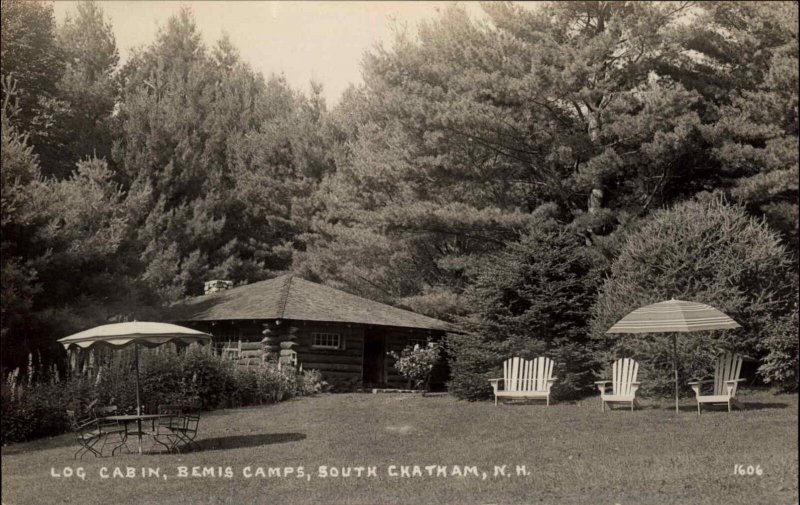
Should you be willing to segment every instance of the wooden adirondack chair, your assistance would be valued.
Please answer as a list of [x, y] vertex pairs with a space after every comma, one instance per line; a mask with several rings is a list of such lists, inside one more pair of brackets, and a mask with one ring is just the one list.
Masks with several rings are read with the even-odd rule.
[[[738, 383], [745, 380], [739, 377], [743, 360], [741, 356], [730, 353], [726, 353], [719, 356], [716, 360], [714, 378], [705, 380], [689, 382], [696, 395], [698, 415], [701, 413], [700, 405], [704, 403], [709, 404], [727, 404], [729, 413], [731, 410], [731, 406], [741, 409], [744, 407], [735, 398]], [[713, 383], [713, 390], [710, 395], [706, 394], [702, 394], [701, 389], [703, 384]]]
[[[599, 381], [595, 382], [601, 394], [601, 407], [604, 412], [606, 403], [630, 403], [631, 412], [636, 407], [640, 407], [636, 398], [636, 393], [640, 385], [637, 379], [639, 364], [631, 358], [624, 358], [616, 361], [612, 366], [612, 381]], [[606, 392], [609, 382], [611, 385], [611, 393]]]
[[[489, 379], [494, 391], [496, 405], [499, 397], [522, 399], [545, 399], [548, 406], [551, 387], [556, 378], [552, 376], [553, 370], [553, 361], [543, 356], [533, 360], [525, 360], [518, 357], [506, 359], [503, 366], [504, 378]], [[502, 390], [499, 386], [502, 381]]]

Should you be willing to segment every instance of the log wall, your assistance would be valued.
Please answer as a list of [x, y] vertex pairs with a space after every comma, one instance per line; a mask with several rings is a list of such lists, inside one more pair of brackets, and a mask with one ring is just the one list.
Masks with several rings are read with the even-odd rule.
[[[282, 334], [294, 326], [296, 334], [296, 345], [291, 348], [297, 353], [298, 364], [302, 364], [303, 368], [319, 370], [326, 378], [339, 380], [346, 379], [361, 381], [363, 368], [363, 355], [365, 327], [357, 324], [331, 323], [321, 323], [306, 321], [284, 321], [277, 327], [272, 321], [268, 326], [274, 334]], [[263, 347], [260, 342], [264, 337], [265, 321], [220, 321], [213, 324], [207, 323], [194, 326], [213, 335], [216, 344], [238, 346], [237, 340], [241, 340], [241, 358], [253, 361], [262, 355]], [[385, 328], [385, 348], [387, 353], [391, 351], [400, 353], [406, 345], [417, 343], [424, 345], [431, 336], [437, 339], [441, 336], [427, 331], [396, 328]], [[313, 336], [315, 332], [326, 333], [339, 333], [343, 342], [343, 348], [338, 349], [317, 348], [313, 346]], [[393, 367], [394, 359], [386, 355], [384, 380], [389, 387], [407, 387], [406, 381]], [[442, 388], [448, 374], [446, 364], [440, 362], [434, 370], [431, 386]]]
[[[340, 378], [354, 378], [361, 379], [363, 358], [364, 329], [360, 327], [341, 325], [308, 323], [304, 324], [300, 323], [298, 327], [298, 345], [295, 349], [298, 353], [298, 362], [302, 364], [304, 369], [317, 369], [325, 376]], [[323, 333], [338, 333], [343, 341], [341, 349], [327, 349], [313, 347], [313, 334], [318, 332]]]

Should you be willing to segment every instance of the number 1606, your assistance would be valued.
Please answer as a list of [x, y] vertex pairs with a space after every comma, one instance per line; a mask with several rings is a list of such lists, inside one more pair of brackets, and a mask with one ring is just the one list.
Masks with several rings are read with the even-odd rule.
[[747, 465], [736, 464], [734, 467], [734, 475], [747, 476], [751, 476], [755, 475], [760, 476], [763, 474], [763, 469], [758, 465]]

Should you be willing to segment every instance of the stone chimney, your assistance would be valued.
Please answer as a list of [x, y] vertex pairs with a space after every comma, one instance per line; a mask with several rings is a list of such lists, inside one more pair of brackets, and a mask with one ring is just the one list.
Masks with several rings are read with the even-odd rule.
[[225, 280], [211, 280], [204, 283], [204, 294], [209, 294], [227, 290], [233, 288], [233, 281]]

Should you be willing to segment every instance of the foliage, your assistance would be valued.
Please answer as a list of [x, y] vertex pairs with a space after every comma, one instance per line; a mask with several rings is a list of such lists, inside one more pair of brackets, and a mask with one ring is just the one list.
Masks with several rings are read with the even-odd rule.
[[[202, 292], [202, 282], [212, 276], [242, 282], [262, 279], [272, 272], [285, 270], [291, 262], [292, 237], [304, 226], [294, 210], [295, 199], [312, 191], [320, 175], [331, 169], [324, 142], [325, 106], [320, 86], [314, 86], [310, 98], [290, 88], [281, 77], [262, 78], [239, 59], [236, 50], [225, 37], [211, 49], [205, 47], [187, 9], [172, 18], [154, 43], [135, 53], [121, 70], [112, 31], [98, 3], [81, 2], [61, 26], [55, 27], [50, 6], [36, 2], [11, 2], [3, 12], [3, 297], [3, 336], [15, 344], [3, 347], [3, 364], [14, 367], [23, 363], [28, 351], [40, 349], [50, 361], [61, 357], [52, 337], [110, 321], [157, 316], [154, 306]], [[45, 113], [30, 108], [40, 98], [61, 108], [48, 118], [45, 132], [34, 119]], [[56, 57], [50, 49], [61, 45]]]
[[312, 369], [310, 370], [305, 370], [300, 374], [297, 375], [298, 384], [297, 388], [298, 396], [308, 396], [329, 391], [329, 384], [324, 380], [321, 372], [317, 370]]
[[462, 335], [456, 335], [452, 334], [448, 336], [449, 363], [451, 372], [451, 379], [447, 384], [449, 392], [459, 399], [474, 400], [490, 398], [492, 393], [492, 389], [488, 379], [500, 377], [497, 373], [498, 365], [510, 356], [507, 350], [507, 346], [500, 342], [485, 339], [482, 335], [469, 333]]
[[[308, 396], [323, 392], [327, 386], [318, 371], [298, 371], [291, 367], [279, 367], [273, 363], [250, 367], [237, 367], [230, 361], [214, 355], [196, 344], [180, 351], [169, 344], [152, 349], [139, 350], [140, 392], [143, 413], [157, 412], [158, 405], [183, 405], [191, 409], [211, 410], [217, 408], [267, 404], [279, 402], [295, 396]], [[133, 349], [127, 348], [120, 350], [95, 350], [83, 357], [83, 365], [65, 379], [61, 379], [57, 370], [43, 368], [29, 357], [30, 364], [22, 375], [18, 368], [5, 375], [2, 387], [2, 443], [21, 441], [59, 434], [68, 429], [65, 411], [71, 409], [86, 413], [90, 405], [98, 406], [115, 405], [120, 413], [136, 413], [136, 388], [133, 370]]]
[[88, 157], [103, 159], [110, 162], [112, 142], [111, 129], [112, 114], [118, 98], [118, 87], [113, 75], [117, 68], [119, 57], [111, 25], [104, 20], [101, 3], [87, 1], [76, 4], [74, 15], [68, 15], [57, 31], [57, 41], [62, 51], [65, 65], [64, 70], [57, 84], [57, 95], [68, 107], [55, 126], [55, 130], [48, 141], [36, 145], [49, 151], [45, 164], [46, 172], [60, 178], [65, 178], [71, 173], [77, 162]]
[[775, 385], [786, 391], [798, 391], [798, 329], [799, 325], [798, 316], [798, 305], [795, 303], [790, 316], [771, 321], [768, 335], [760, 346], [766, 354], [759, 369], [759, 373], [767, 384]]
[[[197, 408], [205, 408], [203, 397], [207, 395], [210, 401], [214, 401], [216, 390], [209, 391], [205, 384], [199, 383], [191, 380], [198, 367], [190, 355], [194, 350], [188, 350], [180, 356], [170, 347], [165, 346], [148, 352], [140, 368], [140, 385], [142, 393], [141, 399], [146, 412], [156, 413], [159, 404], [180, 405], [185, 405]], [[104, 382], [110, 390], [116, 384], [126, 384], [127, 397], [132, 399], [130, 395], [136, 392], [130, 386], [131, 380], [120, 381], [120, 376]], [[110, 398], [101, 404], [115, 405], [117, 400], [124, 405], [135, 405], [135, 402], [125, 402], [121, 398]]]
[[711, 153], [711, 163], [721, 180], [715, 185], [756, 215], [763, 215], [771, 225], [781, 233], [793, 251], [798, 250], [798, 185], [798, 106], [798, 6], [789, 2], [778, 2], [767, 5], [757, 2], [716, 2], [703, 4], [696, 21], [681, 35], [682, 43], [701, 57], [682, 61], [682, 70], [692, 76], [686, 81], [698, 83], [697, 90], [709, 96], [707, 108], [710, 120], [699, 129]]
[[333, 121], [353, 138], [337, 159], [337, 171], [320, 186], [317, 218], [305, 238], [306, 250], [297, 254], [295, 264], [327, 281], [372, 298], [403, 303], [434, 311], [435, 301], [446, 297], [451, 303], [442, 318], [469, 312], [461, 295], [475, 269], [510, 242], [542, 213], [558, 217], [588, 239], [611, 232], [618, 223], [694, 189], [695, 171], [705, 163], [697, 154], [698, 94], [659, 69], [680, 51], [668, 35], [684, 8], [650, 3], [606, 3], [577, 2], [542, 6], [534, 9], [508, 3], [486, 4], [490, 23], [473, 22], [462, 7], [451, 7], [437, 19], [421, 24], [417, 39], [400, 32], [391, 48], [377, 48], [364, 57], [365, 86], [346, 95]]
[[695, 199], [655, 213], [639, 230], [631, 234], [612, 265], [610, 277], [604, 282], [593, 310], [592, 335], [609, 351], [604, 361], [623, 356], [634, 356], [642, 365], [643, 393], [666, 393], [673, 386], [671, 338], [657, 335], [606, 335], [605, 331], [626, 314], [638, 307], [672, 298], [705, 303], [720, 309], [742, 325], [742, 330], [692, 333], [678, 337], [678, 360], [680, 376], [686, 378], [703, 377], [713, 363], [713, 357], [723, 350], [736, 351], [760, 360], [765, 354], [763, 343], [779, 336], [775, 323], [790, 317], [794, 293], [789, 256], [776, 234], [762, 222], [746, 215], [742, 208], [727, 203], [717, 196]]
[[291, 367], [283, 367], [279, 368], [276, 364], [269, 363], [264, 366], [257, 368], [255, 373], [257, 377], [259, 388], [263, 395], [261, 399], [262, 402], [279, 402], [289, 398], [297, 393], [297, 387], [298, 383], [296, 371]]
[[[19, 129], [30, 134], [34, 140], [34, 144], [44, 143], [55, 125], [54, 121], [64, 106], [57, 98], [57, 83], [61, 76], [64, 66], [64, 58], [56, 37], [56, 26], [52, 5], [44, 2], [22, 2], [11, 0], [3, 0], [0, 7], [2, 23], [0, 31], [0, 71], [4, 80], [9, 78], [18, 82], [18, 96], [21, 111], [15, 122]], [[1, 98], [6, 99], [8, 90], [3, 89]]]
[[531, 213], [542, 212], [561, 220], [599, 250], [613, 255], [614, 234], [654, 210], [711, 189], [727, 193], [751, 214], [762, 215], [792, 243], [796, 243], [796, 111], [797, 5], [784, 2], [772, 6], [747, 3], [566, 2], [535, 6], [498, 2], [484, 5], [489, 21], [473, 20], [457, 5], [421, 25], [415, 34], [400, 32], [390, 47], [377, 47], [364, 57], [364, 86], [350, 89], [330, 118], [345, 142], [336, 145], [336, 172], [322, 182], [312, 205], [318, 209], [293, 263], [296, 269], [334, 285], [371, 298], [404, 305], [448, 320], [470, 312], [463, 292], [477, 269], [538, 218]]
[[[106, 163], [95, 158], [79, 162], [76, 170], [69, 178], [62, 180], [42, 177], [38, 157], [33, 152], [26, 134], [18, 130], [11, 120], [18, 112], [14, 99], [17, 93], [15, 83], [7, 80], [4, 84], [8, 91], [3, 105], [2, 226], [3, 277], [4, 283], [3, 336], [15, 342], [15, 346], [4, 346], [4, 363], [16, 363], [29, 352], [38, 349], [49, 355], [54, 351], [51, 335], [75, 331], [103, 320], [97, 305], [112, 306], [117, 303], [129, 306], [140, 298], [139, 292], [127, 273], [132, 260], [126, 250], [131, 234], [121, 191]], [[72, 311], [60, 311], [68, 302]]]
[[210, 348], [192, 345], [185, 352], [183, 357], [184, 375], [187, 385], [196, 390], [199, 398], [199, 407], [205, 410], [211, 410], [223, 405], [226, 399], [232, 395], [236, 389], [234, 381], [233, 366], [232, 362], [214, 354]]
[[[58, 25], [49, 3], [2, 0], [2, 230], [2, 339], [2, 364], [14, 368], [36, 349], [49, 362], [63, 357], [53, 338], [109, 321], [158, 318], [155, 307], [202, 292], [202, 282], [213, 277], [248, 283], [290, 270], [334, 287], [452, 321], [465, 318], [486, 329], [497, 323], [491, 311], [476, 310], [469, 291], [497, 255], [509, 250], [528, 229], [554, 222], [586, 243], [600, 266], [620, 253], [625, 238], [645, 226], [649, 214], [707, 192], [724, 194], [750, 215], [763, 217], [796, 256], [798, 248], [797, 4], [793, 3], [721, 2], [556, 2], [533, 6], [502, 2], [484, 4], [485, 18], [475, 20], [455, 4], [411, 33], [399, 31], [393, 43], [371, 49], [363, 59], [364, 85], [350, 87], [336, 107], [329, 111], [317, 82], [305, 93], [292, 88], [280, 75], [263, 77], [246, 64], [227, 37], [207, 46], [188, 9], [182, 9], [121, 66], [112, 30], [99, 3], [82, 2]], [[488, 362], [468, 349], [472, 336], [453, 346], [461, 359], [455, 380], [471, 398], [487, 392], [483, 379], [509, 350], [542, 351], [538, 335], [534, 344], [515, 337], [516, 350], [488, 343]], [[762, 345], [753, 354], [765, 358], [764, 379], [789, 378], [792, 337], [782, 317], [772, 322], [760, 313]], [[576, 392], [593, 370], [580, 343], [581, 318], [571, 319], [575, 335], [546, 345], [554, 359], [577, 365], [558, 386]], [[225, 384], [205, 401], [232, 398], [230, 377], [206, 362], [199, 376], [214, 370]], [[734, 280], [752, 274], [729, 267]], [[544, 320], [557, 313], [542, 302]], [[698, 350], [697, 364], [707, 361], [705, 351]]]
[[491, 390], [486, 379], [500, 376], [502, 360], [515, 356], [531, 359], [544, 355], [554, 360], [558, 378], [553, 388], [554, 397], [573, 398], [590, 392], [596, 366], [592, 344], [588, 337], [590, 309], [593, 304], [603, 262], [585, 246], [581, 237], [551, 225], [533, 228], [483, 267], [465, 294], [473, 311], [463, 320], [463, 326], [470, 332], [470, 336], [451, 336], [453, 381], [450, 389], [456, 396], [471, 399], [487, 396]]
[[52, 6], [44, 2], [3, 1], [2, 76], [18, 81], [21, 113], [15, 121], [20, 129], [29, 133], [36, 152], [40, 156], [43, 174], [62, 178], [67, 177], [78, 161], [90, 156], [105, 157], [110, 154], [111, 140], [108, 125], [117, 95], [112, 75], [119, 59], [110, 25], [104, 22], [102, 9], [99, 4], [91, 1], [77, 4], [75, 17], [69, 15], [62, 26], [56, 26]]
[[249, 369], [239, 367], [235, 367], [233, 371], [234, 375], [233, 381], [236, 385], [235, 396], [237, 403], [243, 405], [253, 405], [261, 403], [259, 377], [255, 374], [251, 373]]
[[[16, 386], [16, 396], [4, 396], [2, 404], [2, 443], [23, 441], [61, 433], [65, 428], [67, 422], [65, 409], [63, 400], [60, 387], [48, 384], [37, 387]], [[8, 387], [14, 388], [13, 384]]]
[[67, 424], [66, 409], [74, 409], [84, 411], [93, 400], [91, 381], [81, 378], [65, 382], [60, 380], [58, 372], [55, 368], [43, 368], [41, 363], [34, 363], [33, 355], [29, 355], [25, 373], [21, 374], [18, 368], [3, 376], [2, 393], [2, 429], [0, 433], [1, 443], [15, 442], [59, 434], [66, 429]]
[[174, 301], [188, 294], [202, 294], [202, 281], [210, 277], [230, 279], [235, 282], [261, 280], [270, 272], [286, 270], [291, 262], [291, 240], [299, 232], [293, 209], [294, 199], [312, 192], [316, 179], [330, 169], [319, 134], [325, 107], [318, 90], [310, 99], [291, 89], [283, 78], [272, 76], [266, 81], [242, 61], [228, 39], [223, 37], [212, 50], [205, 46], [189, 10], [183, 9], [160, 31], [154, 43], [133, 55], [121, 71], [121, 100], [115, 121], [113, 159], [119, 167], [118, 176], [125, 188], [141, 188], [145, 194], [136, 213], [137, 243], [143, 259], [141, 279], [167, 300]]
[[[12, 121], [19, 111], [16, 99], [17, 90], [15, 80], [3, 78], [2, 83], [4, 95], [2, 103], [1, 120], [2, 145], [0, 147], [0, 183], [3, 189], [0, 199], [0, 229], [2, 233], [2, 242], [0, 246], [2, 266], [2, 305], [0, 309], [2, 316], [2, 335], [4, 342], [15, 329], [22, 328], [32, 307], [34, 298], [40, 289], [36, 282], [36, 275], [25, 247], [26, 237], [36, 228], [36, 219], [28, 209], [29, 193], [29, 185], [40, 178], [38, 158], [29, 144], [25, 133], [19, 131]], [[27, 351], [20, 355], [25, 356]]]
[[362, 388], [363, 385], [360, 377], [333, 377], [328, 380], [329, 391], [333, 393], [350, 393], [355, 392]]
[[415, 389], [423, 388], [427, 389], [431, 372], [434, 366], [441, 356], [441, 345], [434, 342], [428, 342], [424, 347], [417, 344], [406, 346], [399, 354], [394, 351], [390, 351], [386, 354], [395, 360], [393, 366]]

